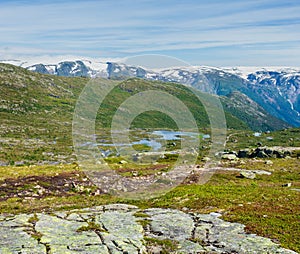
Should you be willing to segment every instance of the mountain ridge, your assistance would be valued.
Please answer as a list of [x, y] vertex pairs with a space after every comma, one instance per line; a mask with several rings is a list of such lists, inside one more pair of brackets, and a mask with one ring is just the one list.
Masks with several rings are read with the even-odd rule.
[[77, 60], [75, 61], [64, 61], [57, 64], [38, 64], [26, 67], [29, 70], [45, 74], [50, 74], [60, 76], [67, 76], [76, 77], [80, 76], [89, 77], [102, 77], [110, 79], [125, 79], [129, 77], [135, 77], [166, 82], [173, 82], [191, 86], [204, 92], [221, 96], [226, 96], [236, 91], [244, 94], [273, 116], [282, 120], [293, 126], [300, 127], [300, 68], [292, 67], [266, 67], [258, 69], [255, 67], [238, 67], [240, 68], [228, 67], [220, 68], [216, 67], [200, 66], [178, 67], [155, 69], [151, 70], [146, 68], [111, 62], [93, 62], [89, 60]]

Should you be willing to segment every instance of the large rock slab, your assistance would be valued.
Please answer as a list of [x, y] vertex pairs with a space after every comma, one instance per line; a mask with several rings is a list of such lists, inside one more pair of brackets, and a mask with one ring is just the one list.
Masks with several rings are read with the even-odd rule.
[[43, 254], [90, 254], [94, 253], [105, 254], [126, 253], [130, 254], [157, 253], [166, 252], [164, 241], [173, 242], [172, 249], [167, 249], [167, 253], [252, 253], [268, 253], [289, 254], [297, 253], [283, 248], [269, 239], [252, 234], [247, 234], [244, 230], [244, 224], [226, 222], [218, 217], [222, 216], [216, 213], [204, 214], [185, 213], [177, 210], [156, 208], [141, 210], [137, 207], [123, 204], [113, 204], [111, 205], [94, 207], [50, 214], [41, 213], [35, 214], [23, 214], [14, 216], [0, 215], [0, 253]]
[[0, 218], [0, 253], [6, 254], [15, 253], [25, 254], [26, 253], [38, 254], [42, 254], [46, 253], [46, 246], [38, 242], [38, 240], [33, 237], [29, 232], [33, 231], [32, 230], [32, 225], [28, 221], [32, 216], [23, 214], [22, 215], [18, 215], [14, 217], [9, 217], [3, 218], [5, 217]]

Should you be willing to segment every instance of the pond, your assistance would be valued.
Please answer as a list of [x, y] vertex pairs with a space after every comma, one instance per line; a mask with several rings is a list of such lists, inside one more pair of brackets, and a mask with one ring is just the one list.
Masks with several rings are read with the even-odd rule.
[[[175, 141], [180, 141], [186, 139], [195, 139], [200, 138], [204, 140], [210, 138], [210, 135], [208, 134], [189, 132], [178, 131], [166, 130], [156, 130], [152, 131], [136, 130], [130, 130], [130, 135], [129, 142], [127, 143], [116, 141], [118, 142], [113, 143], [110, 138], [109, 134], [105, 133], [102, 135], [97, 135], [96, 137], [97, 143], [87, 142], [81, 145], [84, 146], [89, 146], [98, 147], [102, 153], [104, 157], [106, 157], [114, 153], [114, 149], [115, 150], [130, 148], [135, 145], [143, 145], [148, 148], [153, 152], [157, 152], [165, 150], [164, 146], [169, 143], [175, 147], [176, 145]], [[118, 136], [122, 138], [117, 140], [127, 140], [123, 138], [129, 133], [117, 132]]]

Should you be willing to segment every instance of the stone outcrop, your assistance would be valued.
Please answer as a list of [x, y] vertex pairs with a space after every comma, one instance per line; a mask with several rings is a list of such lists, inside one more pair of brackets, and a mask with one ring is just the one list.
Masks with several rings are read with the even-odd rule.
[[[186, 213], [177, 210], [154, 208], [142, 210], [134, 206], [119, 204], [109, 205], [50, 214], [40, 213], [36, 214], [0, 215], [0, 253], [23, 253], [40, 254], [93, 253], [102, 254], [123, 253], [133, 254], [152, 253], [160, 253], [164, 251], [170, 253], [279, 253], [297, 253], [280, 247], [269, 239], [252, 234], [245, 233], [243, 224], [226, 222], [219, 218], [220, 214], [215, 213], [207, 214]], [[165, 246], [163, 242], [168, 242], [169, 249]]]
[[273, 147], [269, 147], [263, 146], [265, 147], [258, 147], [254, 149], [243, 149], [238, 152], [237, 157], [242, 158], [284, 158], [288, 156], [291, 156], [295, 151], [299, 150], [299, 147], [279, 147], [275, 146]]

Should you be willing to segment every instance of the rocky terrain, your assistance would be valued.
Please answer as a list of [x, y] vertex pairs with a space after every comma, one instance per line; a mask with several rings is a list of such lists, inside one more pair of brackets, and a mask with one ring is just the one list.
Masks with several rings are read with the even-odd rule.
[[107, 254], [118, 253], [138, 254], [147, 253], [218, 253], [222, 254], [237, 253], [261, 254], [265, 253], [280, 254], [291, 254], [295, 252], [282, 248], [277, 244], [266, 238], [246, 233], [242, 224], [223, 221], [218, 213], [205, 214], [187, 213], [177, 210], [153, 208], [142, 210], [135, 206], [119, 204], [110, 204], [112, 205], [101, 206], [64, 212], [56, 212], [52, 214], [41, 213], [31, 214], [20, 214], [15, 216], [5, 215], [0, 215], [0, 253], [30, 253], [34, 254], [99, 253]]

